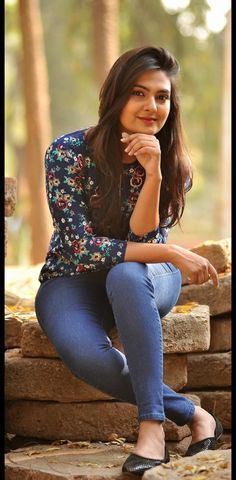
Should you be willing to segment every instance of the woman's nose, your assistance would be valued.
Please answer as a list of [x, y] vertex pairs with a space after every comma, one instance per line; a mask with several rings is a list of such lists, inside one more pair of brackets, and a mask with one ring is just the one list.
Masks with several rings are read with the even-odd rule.
[[155, 110], [156, 112], [157, 108], [157, 103], [155, 97], [150, 97], [149, 99], [148, 97], [145, 107], [146, 110]]

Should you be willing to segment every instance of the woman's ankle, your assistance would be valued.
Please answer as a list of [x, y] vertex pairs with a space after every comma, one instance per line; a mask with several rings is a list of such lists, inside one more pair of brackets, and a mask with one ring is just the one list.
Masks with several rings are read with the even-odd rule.
[[140, 422], [139, 434], [136, 446], [133, 453], [149, 458], [160, 459], [164, 458], [165, 448], [165, 436], [163, 428], [162, 422], [157, 421], [153, 420]]

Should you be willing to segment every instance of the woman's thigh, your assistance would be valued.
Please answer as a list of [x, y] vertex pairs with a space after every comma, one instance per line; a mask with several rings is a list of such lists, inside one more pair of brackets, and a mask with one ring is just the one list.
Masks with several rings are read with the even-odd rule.
[[96, 281], [96, 276], [92, 279], [85, 275], [82, 277], [61, 277], [49, 280], [41, 285], [36, 296], [35, 305], [36, 315], [41, 326], [54, 345], [61, 356], [68, 355], [73, 355], [73, 352], [81, 353], [84, 356], [91, 355], [91, 349], [96, 344], [102, 346], [110, 345], [110, 341], [107, 336], [107, 333], [110, 329], [114, 321], [113, 315], [108, 301], [104, 284], [105, 280], [101, 276], [101, 281]]
[[179, 297], [181, 289], [182, 280], [181, 271], [172, 264], [168, 262], [169, 263], [164, 263], [146, 264], [147, 268], [147, 275], [151, 280], [154, 288], [154, 292], [156, 303], [159, 313], [161, 317], [165, 316], [175, 305]]

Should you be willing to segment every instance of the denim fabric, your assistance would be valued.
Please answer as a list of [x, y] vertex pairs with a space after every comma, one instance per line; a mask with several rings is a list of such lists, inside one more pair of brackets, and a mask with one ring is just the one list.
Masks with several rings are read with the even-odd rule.
[[[179, 425], [184, 425], [190, 421], [194, 413], [194, 405], [192, 401], [174, 391], [163, 383], [163, 345], [161, 320], [176, 304], [181, 288], [181, 272], [170, 263], [144, 264], [137, 262], [125, 262], [116, 265], [108, 271], [102, 271], [75, 276], [50, 279], [41, 284], [35, 302], [36, 315], [42, 328], [55, 347], [61, 359], [74, 375], [87, 383], [119, 400], [137, 405], [139, 421], [150, 419], [164, 421], [166, 417]], [[115, 324], [123, 345], [125, 354], [114, 348], [108, 335]]]

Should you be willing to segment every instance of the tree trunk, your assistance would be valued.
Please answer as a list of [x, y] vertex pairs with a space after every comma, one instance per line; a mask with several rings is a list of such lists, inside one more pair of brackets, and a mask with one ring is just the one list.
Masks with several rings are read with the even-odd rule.
[[224, 51], [223, 74], [222, 118], [221, 141], [221, 159], [219, 173], [219, 202], [218, 209], [220, 232], [220, 238], [231, 237], [231, 62], [231, 15], [230, 11], [227, 15], [227, 23], [224, 34]]
[[32, 234], [31, 237], [31, 263], [34, 264], [44, 261], [48, 248], [50, 238], [52, 231], [52, 223], [46, 198], [45, 185], [44, 159], [45, 151], [51, 141], [50, 104], [46, 63], [43, 42], [43, 33], [39, 2], [38, 0], [19, 0], [19, 13], [23, 47], [23, 69], [24, 91], [25, 109], [27, 136], [27, 147], [26, 170], [30, 196], [30, 222]]
[[118, 22], [118, 16], [119, 0], [92, 0], [92, 13], [94, 38], [93, 39], [94, 56], [95, 76], [99, 88], [100, 88], [109, 70], [119, 55], [119, 45]]

